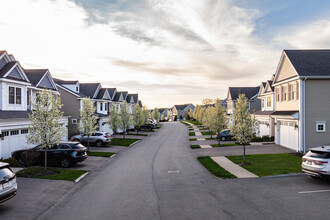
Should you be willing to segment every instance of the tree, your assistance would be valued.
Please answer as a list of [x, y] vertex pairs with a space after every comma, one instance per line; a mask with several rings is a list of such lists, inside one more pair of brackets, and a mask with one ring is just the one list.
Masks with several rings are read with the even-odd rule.
[[90, 137], [97, 129], [97, 116], [95, 115], [94, 114], [96, 110], [95, 105], [94, 107], [93, 101], [89, 98], [83, 98], [82, 101], [82, 107], [80, 111], [80, 123], [78, 124], [78, 128], [83, 134], [87, 136], [87, 149], [89, 152], [89, 141]]
[[135, 105], [134, 109], [133, 110], [133, 118], [134, 126], [137, 131], [137, 134], [140, 128], [142, 124], [143, 125], [145, 120], [144, 119], [144, 115], [139, 105]]
[[164, 121], [165, 119], [164, 115], [161, 115], [161, 121]]
[[203, 99], [202, 102], [203, 105], [214, 104], [215, 102], [215, 100], [214, 99], [206, 98], [207, 99]]
[[201, 107], [197, 104], [195, 110], [193, 112], [193, 118], [198, 121], [198, 117], [200, 110]]
[[33, 110], [29, 117], [31, 121], [31, 125], [29, 127], [29, 134], [26, 135], [28, 143], [37, 144], [41, 147], [45, 149], [45, 171], [47, 168], [47, 152], [49, 148], [58, 143], [65, 134], [66, 129], [63, 126], [59, 121], [63, 114], [60, 110], [61, 106], [62, 106], [60, 98], [53, 95], [50, 90], [43, 90], [38, 92], [35, 99], [32, 102], [32, 108]]
[[119, 125], [119, 118], [118, 109], [116, 104], [113, 104], [110, 111], [109, 119], [108, 123], [110, 128], [112, 129], [114, 134], [117, 132], [117, 129]]
[[188, 110], [188, 112], [186, 118], [186, 120], [191, 120], [193, 117], [193, 111], [190, 107]]
[[147, 124], [149, 119], [151, 118], [150, 112], [148, 110], [146, 106], [143, 106], [142, 112], [144, 117], [144, 124]]
[[124, 102], [120, 104], [119, 119], [119, 127], [122, 131], [123, 129], [124, 139], [126, 138], [126, 132], [132, 124], [132, 115], [133, 114], [129, 113], [129, 107], [126, 102], [125, 100]]
[[236, 106], [233, 111], [233, 125], [230, 126], [231, 132], [234, 137], [239, 143], [239, 144], [243, 145], [243, 165], [247, 164], [246, 163], [245, 156], [245, 145], [249, 144], [251, 136], [252, 136], [253, 132], [253, 128], [254, 124], [253, 119], [247, 108], [247, 99], [245, 95], [246, 94], [240, 94], [236, 104]]
[[159, 111], [157, 107], [155, 107], [153, 111], [153, 115], [152, 113], [153, 117], [153, 119], [157, 121], [158, 123], [160, 115]]
[[198, 118], [197, 118], [200, 123], [203, 123], [203, 121], [205, 114], [206, 108], [202, 108], [201, 106], [198, 116]]
[[[210, 130], [215, 132], [219, 133], [223, 130], [227, 128], [227, 123], [228, 125], [226, 114], [226, 109], [221, 105], [221, 101], [218, 99], [217, 98], [214, 109], [211, 114], [211, 118], [212, 118], [210, 125]], [[220, 139], [217, 140], [219, 141], [218, 143], [220, 146]]]
[[202, 119], [202, 124], [208, 128], [211, 135], [211, 139], [212, 138], [212, 134], [210, 129], [213, 118], [214, 112], [213, 114], [214, 110], [214, 107], [208, 107], [203, 110], [204, 112], [204, 117]]

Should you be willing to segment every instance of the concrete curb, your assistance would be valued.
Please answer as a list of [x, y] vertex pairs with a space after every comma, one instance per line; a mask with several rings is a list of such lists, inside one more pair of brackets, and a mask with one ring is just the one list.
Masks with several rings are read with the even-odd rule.
[[130, 147], [136, 144], [141, 141], [141, 139], [129, 145], [128, 147]]
[[77, 183], [86, 176], [90, 173], [89, 171], [85, 173], [76, 179], [75, 182]]
[[289, 174], [282, 174], [278, 175], [268, 176], [260, 177], [263, 178], [276, 178], [283, 177], [298, 176], [302, 176], [307, 174], [301, 173], [291, 173]]

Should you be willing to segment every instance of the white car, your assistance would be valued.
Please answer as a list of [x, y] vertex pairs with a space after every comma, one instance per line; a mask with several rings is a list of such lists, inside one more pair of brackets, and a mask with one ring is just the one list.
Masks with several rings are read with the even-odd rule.
[[329, 178], [330, 176], [330, 146], [319, 146], [321, 147], [311, 148], [309, 152], [305, 154], [302, 158], [302, 172], [313, 177]]
[[[90, 144], [94, 144], [98, 147], [102, 147], [102, 146], [111, 142], [111, 138], [109, 133], [105, 132], [96, 132], [90, 136], [89, 139]], [[86, 135], [82, 134], [80, 135], [78, 135], [72, 136], [70, 140], [73, 141], [77, 141], [83, 144], [87, 144], [88, 142], [88, 138]]]
[[9, 166], [9, 164], [7, 163], [0, 162], [0, 203], [4, 202], [12, 198], [16, 195], [17, 189], [16, 175]]

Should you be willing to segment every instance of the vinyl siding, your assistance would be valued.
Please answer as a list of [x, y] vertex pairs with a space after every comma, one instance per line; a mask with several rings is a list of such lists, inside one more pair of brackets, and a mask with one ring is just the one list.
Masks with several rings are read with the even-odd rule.
[[297, 85], [296, 95], [298, 95], [298, 99], [297, 100], [283, 101], [277, 101], [276, 102], [277, 98], [276, 88], [278, 88], [281, 86], [286, 85], [288, 89], [288, 93], [289, 95], [289, 88], [288, 88], [289, 84], [294, 82], [299, 83], [298, 81], [291, 81], [293, 82], [286, 83], [279, 86], [276, 86], [274, 92], [275, 90], [275, 107], [276, 111], [299, 111], [300, 109], [300, 105], [299, 98], [300, 96], [298, 87]]
[[[330, 145], [330, 84], [330, 80], [325, 80], [307, 80], [306, 83], [306, 127], [306, 151], [309, 148], [324, 145]], [[326, 132], [322, 133], [316, 132], [316, 122], [320, 122], [326, 122]]]
[[274, 82], [279, 82], [286, 79], [296, 76], [298, 76], [297, 75], [294, 69], [290, 63], [287, 57], [285, 55], [284, 58], [282, 62], [278, 71], [278, 76], [277, 74], [276, 81]]

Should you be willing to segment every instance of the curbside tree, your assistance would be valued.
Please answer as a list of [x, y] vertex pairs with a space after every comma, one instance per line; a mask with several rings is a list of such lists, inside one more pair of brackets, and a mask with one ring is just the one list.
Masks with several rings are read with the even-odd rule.
[[93, 105], [93, 101], [89, 98], [83, 98], [82, 101], [82, 107], [80, 111], [80, 121], [78, 125], [78, 129], [85, 135], [87, 135], [87, 144], [88, 142], [87, 148], [89, 152], [89, 143], [90, 137], [97, 129], [97, 116], [94, 115], [94, 114], [96, 110], [95, 106]]
[[[211, 114], [212, 119], [210, 125], [210, 130], [215, 132], [219, 133], [223, 130], [227, 128], [228, 120], [227, 122], [226, 113], [226, 109], [221, 105], [221, 101], [218, 99], [216, 99], [215, 106]], [[220, 139], [218, 139], [218, 145], [220, 145]]]
[[63, 126], [59, 121], [63, 114], [60, 110], [62, 106], [60, 98], [55, 96], [50, 90], [43, 90], [38, 92], [35, 99], [32, 102], [32, 112], [29, 116], [31, 123], [29, 127], [29, 133], [26, 135], [28, 143], [37, 144], [41, 147], [45, 149], [45, 171], [47, 168], [47, 152], [53, 145], [58, 143], [65, 134], [66, 129]]
[[122, 131], [123, 129], [124, 138], [125, 140], [126, 136], [126, 132], [132, 124], [132, 115], [129, 111], [129, 106], [128, 106], [126, 101], [124, 101], [124, 102], [120, 104], [120, 110], [118, 114], [119, 114], [119, 127]]
[[146, 106], [143, 106], [143, 110], [142, 111], [144, 118], [144, 124], [147, 124], [149, 119], [151, 118], [150, 112], [148, 110]]
[[245, 146], [249, 143], [252, 136], [253, 135], [254, 125], [253, 119], [247, 108], [247, 99], [245, 95], [246, 94], [240, 94], [236, 104], [236, 106], [233, 111], [233, 125], [230, 126], [231, 132], [234, 137], [239, 143], [239, 144], [243, 145], [243, 165], [248, 164], [246, 163], [245, 154]]
[[119, 122], [120, 118], [119, 120], [118, 108], [116, 104], [113, 104], [110, 111], [108, 125], [109, 123], [109, 127], [113, 130], [113, 134], [116, 134], [118, 126], [119, 126]]
[[144, 119], [144, 115], [139, 105], [135, 105], [134, 109], [133, 110], [133, 116], [132, 114], [133, 118], [134, 126], [137, 131], [137, 135], [140, 128], [142, 124], [143, 125], [145, 120]]
[[159, 111], [157, 107], [155, 107], [152, 114], [154, 121], [155, 119], [158, 123], [160, 115]]

